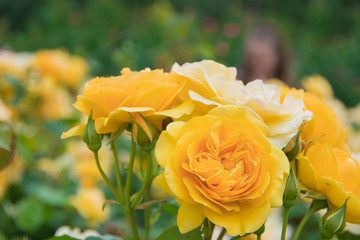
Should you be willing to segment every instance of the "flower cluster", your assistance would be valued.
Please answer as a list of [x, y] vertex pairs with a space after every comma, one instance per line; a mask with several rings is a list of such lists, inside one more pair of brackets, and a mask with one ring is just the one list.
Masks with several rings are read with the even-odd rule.
[[[71, 55], [64, 50], [57, 49], [55, 50], [43, 50], [33, 53], [17, 53], [5, 50], [0, 50], [0, 94], [1, 96], [0, 105], [5, 104], [14, 117], [23, 118], [30, 115], [35, 118], [47, 120], [55, 120], [69, 117], [72, 111], [71, 104], [73, 94], [81, 85], [88, 73], [88, 66], [85, 60], [80, 57]], [[30, 113], [28, 109], [33, 109]], [[12, 110], [16, 108], [17, 111]]]
[[[270, 209], [282, 206], [288, 208], [294, 205], [300, 191], [306, 197], [309, 191], [316, 192], [322, 199], [326, 199], [329, 213], [324, 218], [324, 233], [335, 234], [325, 227], [331, 225], [327, 219], [333, 211], [344, 212], [346, 221], [359, 224], [360, 194], [360, 164], [353, 158], [346, 142], [346, 132], [345, 128], [331, 107], [322, 100], [311, 93], [258, 80], [246, 84], [236, 79], [236, 69], [209, 60], [181, 65], [175, 63], [169, 73], [159, 70], [146, 69], [138, 72], [125, 68], [118, 77], [98, 77], [86, 83], [84, 93], [78, 96], [74, 107], [89, 117], [88, 123], [74, 127], [62, 135], [63, 138], [81, 134], [98, 161], [97, 151], [101, 146], [101, 138], [108, 136], [113, 147], [112, 141], [126, 129], [132, 137], [132, 146], [139, 145], [144, 153], [150, 154], [146, 161], [137, 164], [146, 168], [143, 178], [143, 187], [130, 199], [128, 186], [134, 165], [135, 148], [132, 147], [132, 155], [129, 162], [126, 186], [118, 179], [119, 190], [116, 190], [107, 177], [103, 176], [124, 209], [130, 211], [138, 206], [154, 178], [154, 182], [165, 192], [173, 196], [179, 206], [177, 221], [180, 232], [185, 233], [197, 228], [206, 221], [226, 229], [227, 234], [234, 236], [243, 236], [253, 233], [257, 234], [268, 218]], [[163, 170], [158, 175], [151, 156], [153, 148], [157, 162]], [[131, 221], [131, 213], [127, 216], [135, 238], [139, 235]], [[308, 81], [306, 87], [311, 89], [311, 85]], [[295, 169], [290, 171], [290, 164]]]

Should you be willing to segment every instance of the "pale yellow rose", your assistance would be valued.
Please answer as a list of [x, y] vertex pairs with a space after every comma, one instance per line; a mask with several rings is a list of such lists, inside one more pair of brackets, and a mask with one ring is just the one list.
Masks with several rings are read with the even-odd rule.
[[[99, 182], [103, 180], [97, 168], [93, 152], [88, 149], [86, 144], [81, 141], [72, 141], [67, 144], [67, 153], [69, 154], [73, 164], [72, 170], [79, 181], [81, 187], [95, 187]], [[101, 166], [105, 173], [110, 173], [111, 167], [111, 163], [113, 160], [110, 151], [109, 147], [104, 147], [99, 150], [98, 154], [101, 161]]]
[[339, 100], [335, 98], [333, 98], [325, 100], [326, 104], [328, 104], [333, 110], [344, 127], [344, 128], [349, 129], [351, 128], [349, 116], [349, 113], [344, 103]]
[[89, 68], [87, 62], [82, 58], [78, 56], [71, 55], [67, 52], [60, 49], [54, 50], [43, 50], [39, 51], [35, 54], [33, 66], [35, 70], [43, 76], [48, 77], [60, 83], [62, 83], [76, 90], [80, 85], [88, 73]]
[[349, 109], [349, 118], [352, 123], [356, 123], [356, 124], [360, 125], [360, 104], [359, 104], [354, 107]]
[[278, 86], [279, 87], [288, 87], [288, 85], [283, 81], [277, 78], [271, 78], [269, 79], [268, 79], [264, 82], [267, 84], [273, 84]]
[[0, 121], [8, 121], [12, 118], [13, 114], [13, 110], [8, 106], [0, 99]]
[[320, 75], [316, 74], [309, 76], [302, 79], [301, 82], [303, 86], [306, 91], [311, 93], [321, 99], [328, 99], [333, 98], [333, 91], [332, 87], [329, 82], [325, 78]]
[[70, 197], [69, 202], [79, 213], [87, 222], [91, 226], [96, 226], [106, 221], [109, 217], [109, 208], [105, 208], [103, 212], [102, 208], [103, 204], [106, 200], [103, 192], [96, 188], [80, 188], [76, 195]]
[[331, 207], [337, 208], [341, 207], [348, 198], [346, 213], [346, 221], [359, 224], [360, 222], [360, 164], [355, 159], [351, 157], [349, 153], [340, 149], [319, 143], [313, 143], [307, 148], [305, 152], [297, 158], [298, 176], [301, 182], [309, 189], [316, 190], [326, 195]]
[[33, 60], [33, 56], [29, 53], [16, 53], [6, 50], [0, 50], [0, 76], [2, 76], [6, 74], [10, 75], [23, 79], [27, 74], [31, 65]]
[[262, 121], [253, 111], [246, 107], [234, 106], [222, 106], [212, 110], [206, 115], [193, 118], [187, 122], [173, 122], [161, 134], [155, 149], [155, 155], [160, 166], [164, 169], [164, 173], [156, 177], [155, 182], [166, 192], [174, 196], [180, 207], [177, 218], [179, 228], [182, 233], [187, 232], [199, 226], [206, 217], [216, 225], [226, 228], [228, 234], [233, 236], [242, 235], [255, 231], [263, 225], [267, 218], [271, 207], [278, 207], [282, 205], [282, 196], [289, 169], [289, 163], [284, 153], [277, 147], [271, 144], [266, 136], [267, 128]]
[[[161, 70], [155, 70], [151, 71], [148, 69], [138, 72], [133, 72], [127, 68], [122, 70], [122, 76], [103, 78], [105, 77], [98, 77], [86, 83], [83, 95], [78, 96], [76, 103], [73, 106], [88, 116], [92, 110], [96, 128], [98, 133], [109, 133], [117, 130], [133, 120], [139, 113], [148, 120], [156, 125], [161, 125], [161, 120], [167, 117], [178, 118], [193, 111], [193, 106], [190, 101], [177, 105], [178, 95], [185, 83], [186, 79], [176, 74], [171, 74], [165, 73]], [[81, 134], [84, 127], [77, 127], [62, 135], [62, 138], [77, 134]]]
[[360, 132], [358, 131], [353, 130], [355, 129], [351, 129], [348, 131], [347, 142], [349, 145], [350, 149], [355, 152], [360, 152]]
[[172, 69], [172, 72], [185, 76], [189, 79], [184, 89], [183, 95], [187, 96], [197, 103], [195, 110], [200, 114], [204, 114], [216, 106], [227, 105], [248, 106], [258, 114], [264, 121], [269, 128], [268, 137], [272, 143], [281, 148], [285, 147], [298, 131], [300, 126], [306, 121], [310, 120], [312, 115], [310, 111], [304, 110], [304, 102], [300, 99], [296, 99], [289, 93], [281, 100], [281, 91], [278, 86], [271, 84], [265, 84], [260, 80], [256, 80], [249, 83], [245, 86], [241, 81], [236, 81], [236, 68], [228, 68], [218, 63], [208, 60], [203, 61], [192, 63], [187, 63], [182, 66], [175, 64]]
[[[68, 91], [64, 88], [56, 84], [48, 78], [44, 78], [29, 91], [30, 94], [34, 96], [31, 97], [36, 99], [35, 106], [33, 106], [38, 117], [47, 120], [55, 120], [69, 117], [72, 112], [71, 104], [72, 98]], [[27, 107], [28, 102], [24, 102], [23, 108]], [[31, 105], [35, 102], [30, 102]]]

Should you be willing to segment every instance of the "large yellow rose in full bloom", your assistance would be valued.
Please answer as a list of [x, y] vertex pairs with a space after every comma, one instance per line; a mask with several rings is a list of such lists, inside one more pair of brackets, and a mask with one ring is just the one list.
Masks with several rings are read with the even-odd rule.
[[[122, 75], [115, 77], [98, 77], [87, 82], [85, 86], [84, 94], [77, 97], [77, 101], [74, 105], [78, 110], [87, 115], [92, 111], [95, 122], [96, 129], [98, 133], [107, 133], [115, 131], [125, 124], [130, 122], [139, 117], [135, 114], [139, 113], [147, 119], [155, 123], [162, 119], [167, 117], [178, 118], [185, 114], [192, 113], [193, 107], [190, 101], [177, 105], [177, 98], [186, 81], [184, 77], [174, 74], [165, 73], [161, 70], [155, 70], [151, 71], [147, 69], [139, 72], [131, 71], [127, 68], [122, 70]], [[62, 137], [66, 137], [81, 133], [84, 127], [77, 127], [66, 132]]]
[[281, 148], [285, 147], [289, 142], [297, 133], [303, 122], [311, 119], [311, 112], [304, 110], [304, 102], [300, 99], [296, 99], [289, 93], [281, 102], [281, 91], [278, 86], [271, 84], [266, 84], [260, 80], [253, 81], [245, 85], [240, 81], [236, 81], [236, 68], [228, 68], [223, 65], [210, 60], [204, 60], [200, 62], [186, 63], [181, 66], [175, 63], [171, 71], [189, 79], [182, 94], [182, 97], [187, 96], [193, 100], [196, 104], [195, 110], [201, 114], [205, 114], [211, 109], [218, 106], [229, 105], [245, 106], [249, 107], [253, 110], [262, 118], [269, 129], [267, 135], [272, 143]]
[[187, 122], [173, 122], [161, 134], [155, 149], [155, 154], [160, 165], [164, 169], [164, 173], [158, 176], [155, 181], [164, 191], [174, 196], [180, 206], [177, 219], [180, 232], [187, 232], [199, 226], [206, 217], [215, 224], [226, 228], [228, 234], [235, 236], [255, 231], [263, 225], [267, 218], [271, 207], [278, 207], [282, 205], [282, 196], [289, 169], [289, 163], [284, 153], [277, 147], [271, 144], [266, 136], [267, 127], [259, 117], [249, 108], [236, 106], [222, 106], [211, 110], [207, 115], [195, 117]]
[[304, 154], [298, 156], [298, 175], [301, 182], [309, 189], [316, 190], [326, 195], [329, 202], [336, 208], [338, 208], [342, 206], [347, 198], [348, 198], [346, 213], [346, 221], [354, 223], [360, 224], [360, 164], [347, 152], [337, 148], [331, 147], [325, 144], [317, 143], [312, 143], [307, 149]]

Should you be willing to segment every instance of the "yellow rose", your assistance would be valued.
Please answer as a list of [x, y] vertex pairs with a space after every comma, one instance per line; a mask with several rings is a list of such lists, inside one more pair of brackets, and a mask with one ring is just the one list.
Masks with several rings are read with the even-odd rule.
[[173, 122], [161, 134], [155, 149], [155, 154], [159, 164], [164, 169], [164, 173], [156, 177], [155, 181], [164, 191], [174, 196], [180, 206], [177, 219], [180, 232], [187, 232], [199, 226], [206, 217], [216, 225], [221, 227], [225, 227], [229, 235], [235, 236], [255, 231], [262, 226], [266, 220], [271, 207], [277, 207], [282, 205], [282, 196], [289, 169], [289, 163], [284, 153], [277, 147], [271, 144], [265, 135], [267, 128], [259, 117], [246, 107], [232, 106], [222, 106], [212, 110], [206, 115], [193, 118], [187, 122]]
[[346, 129], [344, 128], [336, 114], [331, 107], [322, 100], [310, 93], [306, 93], [302, 90], [298, 90], [293, 88], [287, 88], [283, 87], [281, 90], [281, 98], [283, 99], [285, 95], [290, 94], [297, 99], [301, 99], [304, 101], [305, 107], [307, 110], [311, 111], [313, 115], [311, 120], [306, 123], [303, 128], [302, 135], [302, 139], [305, 141], [309, 141], [313, 139], [320, 143], [326, 144], [333, 147], [337, 147], [346, 151], [350, 151], [348, 147], [345, 143], [346, 135]]
[[[103, 78], [105, 77], [98, 77], [86, 83], [84, 94], [79, 96], [74, 106], [84, 114], [89, 115], [92, 109], [97, 133], [107, 133], [115, 131], [125, 124], [130, 122], [135, 118], [137, 113], [141, 113], [141, 115], [155, 124], [159, 124], [160, 120], [167, 117], [178, 118], [185, 114], [192, 113], [193, 107], [190, 101], [184, 103], [173, 108], [176, 103], [178, 94], [181, 90], [185, 83], [186, 79], [178, 75], [165, 73], [161, 70], [155, 70], [151, 71], [148, 69], [138, 72], [133, 72], [127, 68], [122, 70], [122, 76]], [[62, 138], [81, 133], [83, 128], [84, 127], [71, 129], [67, 133], [63, 134]]]
[[14, 114], [12, 109], [8, 106], [0, 99], [0, 121], [10, 121]]
[[72, 56], [64, 50], [58, 50], [42, 50], [36, 53], [34, 59], [34, 69], [44, 76], [49, 77], [70, 87], [76, 90], [82, 82], [86, 76], [88, 72], [88, 66], [85, 60], [78, 56]]
[[25, 78], [33, 59], [32, 55], [28, 53], [16, 53], [6, 50], [0, 50], [0, 76], [7, 74], [20, 78]]
[[82, 188], [78, 190], [76, 195], [69, 198], [70, 203], [88, 223], [91, 226], [96, 226], [106, 221], [109, 217], [109, 208], [105, 208], [103, 212], [102, 208], [103, 204], [106, 200], [103, 192], [96, 188]]
[[236, 81], [236, 68], [228, 68], [221, 64], [207, 60], [204, 61], [192, 63], [187, 63], [181, 66], [175, 64], [172, 69], [172, 72], [185, 76], [189, 79], [184, 89], [185, 94], [197, 104], [195, 110], [201, 114], [205, 114], [211, 109], [218, 106], [227, 105], [248, 106], [253, 110], [262, 118], [269, 129], [268, 136], [271, 142], [275, 145], [281, 148], [285, 147], [289, 142], [297, 133], [303, 122], [311, 119], [311, 112], [304, 110], [304, 102], [300, 99], [296, 99], [290, 94], [284, 97], [283, 101], [280, 103], [281, 95], [281, 91], [278, 86], [271, 84], [266, 84], [260, 80], [253, 81], [245, 85], [240, 81]]
[[324, 101], [309, 93], [304, 93], [304, 101], [305, 105], [308, 110], [312, 111], [313, 115], [312, 120], [307, 123], [304, 127], [302, 132], [303, 134], [303, 140], [308, 141], [313, 139], [318, 138], [316, 141], [320, 143], [326, 144], [333, 147], [337, 147], [348, 151], [348, 148], [345, 143], [346, 135], [346, 131], [339, 119], [331, 107], [324, 102]]
[[332, 87], [328, 81], [323, 77], [320, 75], [316, 74], [304, 78], [301, 82], [303, 86], [306, 91], [311, 93], [321, 99], [326, 99], [333, 98], [333, 91]]
[[314, 143], [307, 148], [306, 152], [298, 157], [298, 176], [301, 182], [309, 189], [316, 190], [326, 195], [330, 204], [336, 208], [340, 208], [348, 197], [346, 213], [346, 220], [352, 223], [360, 224], [360, 164], [345, 151], [324, 144]]
[[28, 110], [28, 103], [33, 104], [31, 103], [35, 102], [36, 105], [34, 106], [37, 116], [46, 120], [55, 120], [69, 117], [72, 111], [71, 104], [72, 98], [68, 91], [63, 87], [57, 85], [48, 78], [43, 78], [33, 89], [29, 90], [32, 98], [37, 99], [37, 101], [25, 101], [23, 107], [24, 111]]

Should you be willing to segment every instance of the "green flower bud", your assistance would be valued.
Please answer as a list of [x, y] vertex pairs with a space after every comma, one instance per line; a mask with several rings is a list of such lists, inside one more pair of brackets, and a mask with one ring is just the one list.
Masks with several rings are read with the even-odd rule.
[[300, 193], [300, 188], [294, 172], [293, 167], [290, 168], [290, 173], [288, 178], [286, 184], [283, 196], [283, 206], [288, 208], [293, 206], [295, 203]]
[[254, 232], [256, 235], [260, 235], [260, 236], [264, 233], [265, 229], [265, 224], [263, 224], [258, 230]]
[[98, 151], [101, 147], [102, 143], [101, 139], [101, 135], [97, 134], [95, 127], [94, 121], [92, 118], [92, 111], [91, 111], [89, 116], [88, 121], [83, 133], [83, 140], [87, 145], [90, 150], [94, 152], [98, 152]]
[[302, 146], [300, 138], [300, 130], [297, 134], [289, 143], [283, 150], [289, 160], [295, 159], [301, 152], [302, 150]]
[[322, 225], [320, 231], [321, 237], [325, 239], [330, 239], [337, 234], [342, 232], [344, 229], [346, 223], [345, 216], [346, 210], [346, 206], [348, 199], [347, 199], [343, 205], [340, 208], [329, 211], [323, 216], [322, 221]]
[[133, 115], [134, 120], [132, 128], [132, 134], [134, 139], [136, 143], [144, 149], [144, 150], [149, 151], [153, 149], [155, 145], [156, 140], [158, 136], [158, 132], [155, 126], [147, 121], [141, 114], [137, 114]]

